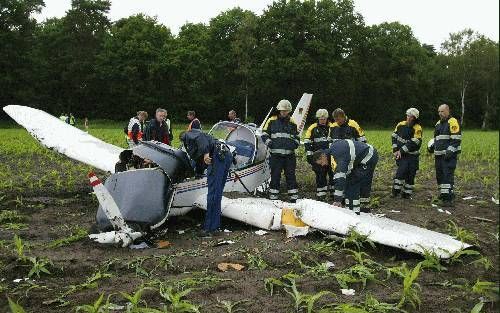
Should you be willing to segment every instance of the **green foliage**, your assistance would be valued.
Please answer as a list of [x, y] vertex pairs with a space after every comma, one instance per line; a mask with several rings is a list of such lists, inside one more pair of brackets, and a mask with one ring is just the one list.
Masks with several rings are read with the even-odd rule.
[[246, 255], [249, 269], [263, 270], [267, 268], [268, 268], [268, 264], [266, 262], [262, 257], [260, 254], [256, 254], [248, 253]]
[[478, 279], [474, 285], [473, 285], [471, 290], [472, 292], [488, 299], [491, 301], [498, 301], [499, 299], [499, 288], [498, 283], [486, 281], [482, 281]]
[[76, 308], [76, 312], [93, 313], [108, 313], [109, 311], [109, 298], [111, 297], [108, 297], [106, 302], [104, 303], [103, 304], [104, 298], [104, 294], [102, 293], [99, 297], [94, 303], [89, 305], [89, 304], [78, 306]]
[[52, 262], [51, 261], [47, 259], [34, 257], [30, 257], [29, 260], [31, 262], [32, 266], [28, 274], [29, 279], [30, 278], [35, 275], [36, 275], [37, 278], [40, 278], [40, 274], [43, 273], [48, 274], [46, 275], [51, 275], [51, 273], [48, 269], [47, 267], [49, 266], [53, 266]]
[[51, 242], [48, 245], [49, 248], [54, 248], [63, 246], [68, 245], [74, 242], [79, 241], [87, 237], [88, 233], [89, 232], [85, 229], [77, 226], [73, 231], [71, 235], [67, 237], [58, 239]]
[[167, 312], [176, 313], [199, 313], [199, 307], [184, 299], [190, 292], [191, 294], [192, 289], [187, 289], [179, 291], [174, 290], [174, 288], [170, 286], [161, 285], [159, 292], [161, 297], [166, 300], [169, 304]]
[[221, 308], [224, 312], [229, 313], [238, 313], [247, 312], [247, 310], [242, 307], [250, 301], [248, 300], [243, 300], [232, 302], [234, 301], [226, 300], [221, 300], [217, 299], [218, 304], [217, 307]]
[[14, 302], [8, 297], [7, 296], [9, 306], [11, 313], [26, 313], [26, 312], [23, 307], [18, 304], [19, 303]]
[[352, 246], [356, 248], [358, 251], [360, 250], [367, 244], [373, 248], [375, 248], [375, 244], [365, 235], [363, 235], [358, 232], [353, 228], [350, 228], [345, 238], [342, 240], [341, 245], [343, 248]]
[[423, 269], [433, 269], [440, 272], [445, 270], [446, 272], [447, 268], [441, 264], [441, 260], [434, 251], [429, 250], [422, 247], [421, 246], [425, 260], [420, 262], [422, 270]]
[[23, 261], [25, 261], [27, 258], [24, 253], [25, 251], [26, 246], [20, 237], [16, 234], [15, 234], [13, 239], [15, 250], [16, 251], [18, 260]]
[[470, 231], [458, 226], [456, 223], [450, 220], [449, 222], [448, 220], [447, 230], [449, 234], [462, 242], [467, 243], [472, 243], [478, 245], [478, 240], [477, 236], [474, 232]]
[[419, 275], [421, 267], [421, 263], [418, 263], [411, 271], [407, 273], [403, 280], [403, 289], [401, 293], [401, 297], [399, 302], [397, 306], [398, 308], [402, 308], [408, 303], [415, 309], [419, 307], [421, 303], [420, 294], [421, 288], [419, 284], [415, 282]]

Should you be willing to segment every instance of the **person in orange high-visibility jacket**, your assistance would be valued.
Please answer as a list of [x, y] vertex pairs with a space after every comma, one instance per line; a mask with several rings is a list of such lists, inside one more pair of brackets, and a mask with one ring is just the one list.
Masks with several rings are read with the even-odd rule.
[[128, 125], [127, 130], [127, 142], [130, 149], [140, 144], [143, 138], [144, 126], [144, 121], [148, 118], [148, 113], [144, 111], [139, 111], [136, 116], [131, 118]]
[[189, 111], [188, 110], [187, 117], [190, 122], [188, 125], [187, 130], [188, 131], [195, 129], [202, 130], [201, 123], [197, 117], [196, 119], [196, 115], [195, 111]]

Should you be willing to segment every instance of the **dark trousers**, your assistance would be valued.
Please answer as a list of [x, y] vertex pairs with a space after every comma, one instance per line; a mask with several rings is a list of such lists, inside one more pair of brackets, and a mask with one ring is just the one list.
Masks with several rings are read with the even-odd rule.
[[330, 165], [326, 167], [321, 166], [313, 162], [312, 167], [316, 177], [316, 196], [321, 199], [321, 198], [325, 198], [327, 194], [329, 189], [333, 191], [333, 171]]
[[213, 154], [212, 163], [208, 166], [207, 171], [208, 194], [207, 195], [207, 209], [205, 217], [204, 228], [205, 231], [214, 231], [220, 227], [221, 205], [222, 196], [231, 163], [232, 163], [232, 155], [230, 152], [220, 153], [218, 148], [216, 148]]
[[[369, 204], [372, 184], [375, 168], [378, 161], [378, 152], [374, 149], [373, 155], [369, 161], [364, 165], [360, 164], [354, 167], [351, 172], [346, 178], [345, 201], [347, 207], [355, 212], [359, 212], [361, 205], [365, 206]], [[361, 203], [360, 199], [364, 199], [363, 203]]]
[[439, 199], [446, 201], [451, 201], [454, 197], [454, 173], [456, 166], [458, 158], [454, 157], [447, 159], [443, 156], [435, 156], [436, 178], [439, 190]]
[[279, 191], [280, 187], [281, 173], [284, 172], [289, 196], [292, 201], [298, 200], [298, 189], [296, 178], [296, 158], [295, 154], [289, 155], [285, 155], [271, 154], [270, 159], [271, 179], [269, 191], [269, 197], [272, 201], [278, 199]]
[[405, 156], [398, 160], [396, 160], [397, 169], [395, 174], [394, 179], [392, 190], [393, 194], [396, 195], [400, 194], [402, 192], [404, 196], [409, 197], [413, 194], [416, 173], [419, 167], [419, 157], [411, 155], [409, 156]]

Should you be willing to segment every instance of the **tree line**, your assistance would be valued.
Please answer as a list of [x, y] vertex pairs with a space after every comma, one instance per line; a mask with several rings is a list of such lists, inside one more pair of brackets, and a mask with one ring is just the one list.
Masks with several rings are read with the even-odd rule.
[[185, 23], [176, 36], [153, 17], [138, 14], [112, 22], [108, 15], [111, 3], [106, 0], [74, 0], [65, 16], [37, 22], [33, 16], [45, 6], [43, 0], [3, 0], [0, 5], [0, 105], [29, 105], [58, 115], [62, 112], [71, 112], [79, 118], [125, 120], [141, 109], [153, 113], [156, 107], [166, 108], [172, 120], [183, 121], [187, 110], [195, 110], [203, 121], [216, 121], [225, 117], [229, 109], [235, 109], [242, 117], [247, 101], [249, 119], [260, 123], [272, 105], [284, 97], [296, 104], [303, 92], [314, 93], [312, 111], [323, 106], [331, 111], [340, 106], [353, 118], [365, 125], [389, 127], [402, 118], [407, 107], [413, 106], [420, 109], [423, 125], [431, 126], [436, 122], [437, 104], [447, 103], [466, 127], [497, 128], [499, 95], [499, 43], [469, 29], [454, 33], [437, 49], [416, 39], [410, 27], [396, 22], [366, 25], [362, 15], [356, 12], [352, 0], [278, 0], [269, 5], [260, 16], [237, 7], [221, 13], [205, 24]]

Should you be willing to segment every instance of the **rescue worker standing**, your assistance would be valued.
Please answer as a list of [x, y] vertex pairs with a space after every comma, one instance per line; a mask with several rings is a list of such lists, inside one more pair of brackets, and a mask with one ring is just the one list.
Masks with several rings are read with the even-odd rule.
[[285, 174], [288, 193], [291, 202], [295, 202], [298, 198], [298, 188], [296, 180], [296, 158], [295, 151], [299, 146], [300, 143], [298, 133], [297, 126], [290, 116], [292, 109], [291, 103], [287, 100], [282, 100], [277, 104], [278, 115], [270, 117], [267, 121], [263, 129], [263, 133], [262, 138], [265, 143], [270, 149], [270, 159], [271, 179], [269, 193], [269, 199], [274, 200], [278, 200], [280, 185], [281, 173], [283, 170]]
[[155, 113], [155, 118], [150, 121], [146, 128], [145, 132], [144, 137], [146, 141], [157, 141], [166, 144], [170, 145], [171, 133], [167, 124], [165, 121], [167, 114], [167, 110], [160, 108], [158, 108]]
[[76, 122], [76, 120], [73, 114], [71, 112], [69, 115], [69, 123], [71, 126], [75, 126]]
[[413, 193], [416, 173], [419, 168], [419, 150], [420, 150], [423, 132], [418, 119], [419, 117], [419, 111], [415, 108], [409, 108], [406, 112], [406, 120], [398, 123], [392, 135], [392, 149], [397, 167], [392, 189], [392, 196], [396, 197], [400, 195], [406, 199], [410, 199]]
[[353, 120], [348, 118], [345, 113], [341, 108], [338, 108], [333, 111], [332, 115], [335, 122], [331, 124], [331, 136], [333, 140], [340, 139], [349, 139], [363, 142], [367, 142], [364, 132], [357, 122]]
[[201, 123], [197, 117], [196, 119], [196, 115], [195, 111], [188, 111], [187, 114], [187, 119], [191, 122], [188, 124], [187, 131], [194, 129], [195, 129], [202, 130]]
[[334, 184], [335, 188], [333, 205], [340, 207], [343, 200], [348, 208], [359, 215], [360, 211], [369, 212], [369, 207], [361, 205], [360, 197], [369, 199], [370, 195], [374, 171], [376, 165], [378, 161], [378, 151], [370, 145], [365, 143], [347, 139], [345, 140], [337, 140], [332, 143], [329, 149], [316, 151], [313, 155], [313, 162], [321, 166], [328, 166], [330, 163], [334, 173]]
[[127, 142], [130, 149], [140, 144], [143, 139], [144, 126], [144, 122], [148, 116], [147, 112], [143, 111], [139, 111], [136, 116], [131, 118], [128, 124], [127, 131]]
[[224, 143], [201, 131], [197, 130], [191, 130], [181, 134], [180, 139], [189, 157], [196, 163], [197, 173], [200, 168], [207, 168], [207, 181], [208, 185], [207, 204], [207, 208], [204, 225], [204, 235], [209, 235], [220, 227], [221, 205], [222, 196], [224, 188], [228, 175], [229, 169], [233, 159], [232, 154], [229, 149]]
[[441, 206], [453, 206], [454, 192], [454, 172], [457, 164], [458, 156], [461, 151], [461, 131], [460, 126], [456, 118], [451, 117], [449, 105], [443, 104], [438, 107], [438, 112], [440, 119], [436, 124], [434, 134], [434, 144], [429, 147], [429, 151], [434, 153], [435, 159], [436, 176], [438, 187], [440, 191], [438, 200]]
[[[313, 124], [307, 129], [304, 140], [307, 162], [311, 165], [316, 177], [316, 196], [321, 201], [325, 201], [328, 191], [333, 185], [333, 172], [330, 165], [324, 167], [317, 164], [312, 161], [314, 152], [320, 150], [328, 149], [331, 141], [330, 136], [330, 127], [328, 120], [329, 112], [325, 109], [319, 109], [316, 113], [317, 122]], [[328, 175], [329, 180], [326, 179]]]

